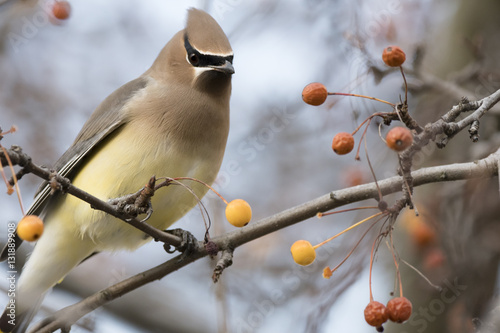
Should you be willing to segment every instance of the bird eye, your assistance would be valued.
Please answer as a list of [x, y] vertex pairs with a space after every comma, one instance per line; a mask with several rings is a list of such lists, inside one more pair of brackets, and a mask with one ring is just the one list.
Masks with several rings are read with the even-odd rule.
[[189, 58], [190, 63], [194, 66], [197, 66], [199, 62], [199, 57], [195, 53], [191, 53], [188, 58]]

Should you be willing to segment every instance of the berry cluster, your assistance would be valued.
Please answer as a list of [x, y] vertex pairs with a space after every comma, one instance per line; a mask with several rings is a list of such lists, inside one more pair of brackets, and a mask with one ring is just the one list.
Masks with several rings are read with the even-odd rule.
[[402, 323], [409, 319], [411, 315], [412, 311], [412, 305], [410, 301], [405, 297], [397, 297], [390, 300], [389, 301], [386, 306], [379, 302], [373, 300], [369, 302], [364, 311], [365, 321], [370, 325], [376, 327], [379, 332], [383, 331], [383, 325], [388, 319], [396, 323]]
[[[332, 140], [332, 150], [339, 155], [349, 154], [355, 148], [355, 141], [354, 137], [361, 128], [365, 126], [359, 142], [355, 159], [360, 161], [359, 154], [361, 143], [366, 136], [368, 127], [372, 120], [377, 117], [382, 118], [382, 124], [389, 125], [393, 121], [400, 121], [405, 126], [397, 126], [390, 129], [382, 140], [386, 143], [387, 147], [399, 154], [413, 146], [413, 132], [419, 130], [408, 113], [407, 96], [408, 89], [402, 66], [406, 58], [405, 54], [402, 49], [396, 46], [389, 46], [382, 52], [382, 59], [387, 66], [394, 67], [399, 67], [404, 80], [405, 90], [405, 98], [403, 102], [395, 104], [373, 97], [349, 93], [329, 92], [323, 84], [317, 82], [309, 84], [303, 89], [302, 96], [305, 103], [315, 106], [322, 105], [330, 95], [358, 97], [369, 99], [384, 103], [391, 106], [392, 112], [378, 112], [371, 115], [362, 122], [352, 133], [344, 132], [337, 133]], [[370, 259], [370, 279], [369, 283], [370, 291], [370, 301], [364, 312], [366, 322], [370, 325], [376, 327], [378, 331], [383, 331], [383, 324], [388, 320], [398, 323], [402, 323], [410, 318], [412, 311], [412, 304], [403, 294], [401, 278], [399, 271], [399, 266], [392, 239], [392, 228], [388, 227], [386, 231], [379, 233], [373, 243]], [[383, 200], [382, 194], [379, 189], [379, 202], [377, 206], [371, 207], [364, 207], [326, 213], [318, 213], [318, 217], [358, 209], [377, 209], [379, 212], [354, 224], [336, 235], [314, 246], [306, 240], [298, 240], [291, 247], [291, 253], [294, 261], [298, 264], [303, 266], [312, 264], [316, 257], [316, 249], [352, 229], [368, 221], [375, 219], [371, 226], [367, 229], [358, 242], [345, 258], [333, 269], [326, 267], [323, 271], [323, 277], [328, 279], [349, 257], [372, 227], [385, 218], [385, 221], [391, 220], [390, 225], [392, 225], [399, 211], [395, 212], [388, 208], [387, 202]], [[385, 305], [373, 299], [371, 284], [372, 269], [375, 253], [383, 237], [390, 237], [390, 249], [392, 253], [399, 283], [399, 290], [400, 296], [392, 299]], [[371, 169], [370, 162], [366, 151], [368, 163]]]
[[[334, 136], [332, 143], [332, 148], [335, 153], [340, 155], [344, 155], [349, 153], [353, 150], [355, 141], [353, 137], [364, 124], [368, 125], [374, 117], [378, 116], [383, 118], [385, 123], [390, 118], [401, 119], [401, 115], [398, 106], [392, 103], [373, 97], [355, 94], [332, 92], [328, 92], [327, 88], [321, 83], [315, 82], [307, 85], [303, 90], [302, 97], [304, 102], [310, 105], [317, 106], [322, 105], [326, 100], [329, 95], [337, 95], [359, 97], [379, 101], [391, 105], [394, 110], [391, 114], [387, 113], [377, 113], [370, 116], [352, 133], [341, 132]], [[400, 152], [412, 145], [413, 141], [413, 136], [411, 131], [405, 127], [395, 127], [387, 133], [385, 140], [388, 147], [393, 150]], [[393, 67], [400, 67], [404, 79], [404, 74], [401, 66], [404, 62], [406, 58], [405, 54], [398, 46], [390, 46], [383, 50], [382, 58], [387, 65]], [[365, 137], [366, 129], [362, 136]], [[405, 97], [404, 106], [407, 102]], [[358, 154], [355, 159], [359, 159]], [[407, 94], [407, 88], [404, 93]]]

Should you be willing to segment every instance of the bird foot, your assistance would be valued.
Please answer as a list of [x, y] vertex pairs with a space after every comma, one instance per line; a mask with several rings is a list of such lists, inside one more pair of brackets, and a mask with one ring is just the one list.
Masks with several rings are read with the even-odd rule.
[[144, 222], [149, 219], [153, 212], [151, 201], [151, 197], [154, 195], [156, 178], [154, 175], [149, 181], [142, 189], [135, 193], [129, 194], [122, 197], [109, 200], [108, 201], [109, 204], [115, 207], [115, 208], [119, 213], [123, 213], [131, 216], [136, 217], [141, 214], [146, 214], [145, 218], [140, 221]]
[[172, 249], [173, 246], [169, 244], [164, 244], [164, 248], [167, 253], [173, 253], [177, 251], [181, 252], [182, 254], [179, 261], [181, 261], [196, 249], [198, 245], [197, 239], [189, 232], [182, 229], [178, 228], [164, 231], [168, 233], [181, 238], [181, 245], [177, 246]]

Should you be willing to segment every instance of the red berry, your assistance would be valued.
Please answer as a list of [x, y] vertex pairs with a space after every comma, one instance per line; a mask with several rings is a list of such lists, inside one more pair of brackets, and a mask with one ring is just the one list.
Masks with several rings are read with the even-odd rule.
[[387, 133], [386, 138], [386, 142], [388, 147], [398, 152], [402, 151], [409, 147], [413, 142], [413, 137], [411, 132], [408, 128], [404, 127], [394, 127]]
[[398, 297], [390, 300], [387, 304], [387, 309], [388, 315], [390, 320], [394, 322], [401, 323], [409, 319], [411, 315], [412, 311], [412, 305], [410, 301], [405, 297]]
[[311, 105], [315, 106], [319, 106], [325, 102], [328, 95], [328, 92], [326, 88], [323, 84], [319, 83], [310, 83], [303, 89], [302, 96], [304, 102]]
[[405, 61], [406, 60], [406, 56], [403, 50], [397, 46], [389, 46], [383, 50], [382, 58], [385, 64], [391, 67], [398, 67], [402, 65]]
[[334, 152], [340, 155], [344, 155], [347, 154], [353, 150], [355, 141], [353, 137], [350, 133], [344, 132], [339, 132], [333, 139], [332, 144], [332, 148]]
[[375, 327], [379, 327], [388, 320], [388, 312], [386, 306], [379, 302], [375, 301], [371, 301], [366, 307], [364, 311], [365, 321], [370, 325]]
[[71, 10], [71, 7], [68, 1], [56, 1], [53, 6], [52, 8], [52, 12], [55, 18], [62, 20], [69, 18]]
[[347, 169], [344, 169], [341, 174], [341, 177], [344, 182], [346, 186], [351, 187], [360, 185], [364, 183], [365, 181], [365, 175], [362, 169], [354, 166]]
[[442, 250], [438, 248], [433, 248], [435, 249], [431, 249], [427, 254], [426, 252], [423, 263], [424, 268], [429, 271], [435, 269], [439, 268], [443, 266], [446, 260], [445, 256]]

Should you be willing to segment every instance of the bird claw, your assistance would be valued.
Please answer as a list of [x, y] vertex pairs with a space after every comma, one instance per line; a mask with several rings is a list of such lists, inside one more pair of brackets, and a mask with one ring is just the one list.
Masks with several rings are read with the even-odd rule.
[[168, 233], [181, 238], [181, 243], [179, 246], [175, 247], [169, 244], [164, 244], [164, 248], [167, 253], [173, 253], [177, 251], [182, 253], [179, 261], [181, 261], [196, 249], [197, 245], [197, 239], [189, 232], [185, 230], [178, 228], [179, 229], [164, 230]]
[[145, 217], [140, 221], [142, 222], [146, 222], [151, 216], [153, 212], [153, 208], [151, 203], [149, 200], [147, 204], [148, 206], [146, 213], [147, 214], [146, 217]]

